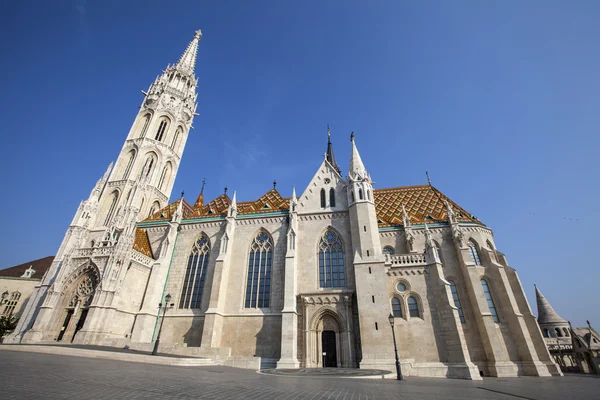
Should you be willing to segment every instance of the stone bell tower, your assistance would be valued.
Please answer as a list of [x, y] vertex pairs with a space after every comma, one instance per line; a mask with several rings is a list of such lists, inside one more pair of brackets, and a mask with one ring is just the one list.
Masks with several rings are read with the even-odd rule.
[[111, 163], [105, 173], [96, 184], [87, 200], [82, 201], [65, 235], [51, 267], [32, 297], [11, 339], [15, 341], [73, 340], [79, 329], [83, 334], [89, 327], [101, 332], [100, 322], [111, 318], [106, 312], [118, 296], [118, 286], [129, 263], [136, 230], [136, 223], [167, 205], [197, 106], [197, 79], [194, 72], [199, 42], [203, 34], [198, 30], [176, 64], [167, 66], [144, 93], [144, 98], [115, 164]]

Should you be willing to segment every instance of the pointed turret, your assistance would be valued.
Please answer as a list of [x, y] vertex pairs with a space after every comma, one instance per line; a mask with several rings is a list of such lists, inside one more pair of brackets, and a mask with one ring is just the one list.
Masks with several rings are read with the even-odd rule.
[[341, 175], [341, 171], [335, 160], [335, 158], [331, 141], [331, 135], [329, 125], [328, 126], [327, 130], [328, 136], [328, 142], [326, 155], [326, 159]]
[[567, 321], [560, 317], [540, 291], [535, 284], [534, 286], [536, 293], [537, 306], [538, 312], [538, 317], [537, 319], [539, 324], [567, 324]]
[[189, 44], [184, 52], [176, 66], [177, 69], [188, 74], [193, 75], [194, 73], [198, 47], [198, 43], [202, 37], [202, 34], [200, 30], [195, 32], [193, 40]]
[[237, 213], [237, 208], [236, 191], [234, 191], [233, 197], [230, 204], [228, 216], [231, 217], [236, 217]]
[[352, 151], [350, 160], [349, 173], [349, 178], [356, 180], [360, 180], [369, 178], [368, 174], [357, 149], [354, 138], [354, 132], [352, 132], [351, 137], [352, 147]]

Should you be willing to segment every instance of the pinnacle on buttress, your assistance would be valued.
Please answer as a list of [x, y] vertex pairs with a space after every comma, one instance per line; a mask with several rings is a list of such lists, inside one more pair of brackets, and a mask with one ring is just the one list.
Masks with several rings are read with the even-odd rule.
[[202, 34], [200, 30], [195, 32], [194, 37], [185, 50], [177, 64], [176, 67], [178, 69], [189, 74], [193, 75], [195, 67], [198, 47], [198, 43], [202, 37]]
[[553, 308], [537, 287], [538, 286], [534, 285], [536, 293], [537, 306], [538, 312], [538, 317], [537, 319], [539, 324], [552, 323], [562, 323], [566, 324], [567, 322], [562, 318], [558, 314]]

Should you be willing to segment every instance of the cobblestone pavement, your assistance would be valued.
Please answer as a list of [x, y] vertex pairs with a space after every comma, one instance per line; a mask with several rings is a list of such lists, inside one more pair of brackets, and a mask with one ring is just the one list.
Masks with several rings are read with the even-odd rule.
[[230, 399], [304, 399], [308, 400], [325, 399], [333, 400], [374, 399], [503, 399], [511, 400], [526, 399], [544, 400], [549, 399], [600, 399], [600, 378], [574, 375], [561, 378], [534, 378], [500, 379], [489, 378], [483, 381], [470, 381], [443, 379], [409, 378], [401, 382], [391, 380], [354, 379], [327, 377], [296, 377], [265, 375], [246, 370], [214, 366], [198, 367], [179, 367], [22, 352], [2, 351], [0, 355], [0, 391], [4, 400], [13, 399]]

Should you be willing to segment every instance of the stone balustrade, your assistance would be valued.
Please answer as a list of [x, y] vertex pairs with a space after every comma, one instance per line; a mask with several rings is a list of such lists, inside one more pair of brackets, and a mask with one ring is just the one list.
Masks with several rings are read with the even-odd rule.
[[426, 265], [425, 254], [385, 254], [385, 264], [394, 267], [402, 267], [422, 266]]

